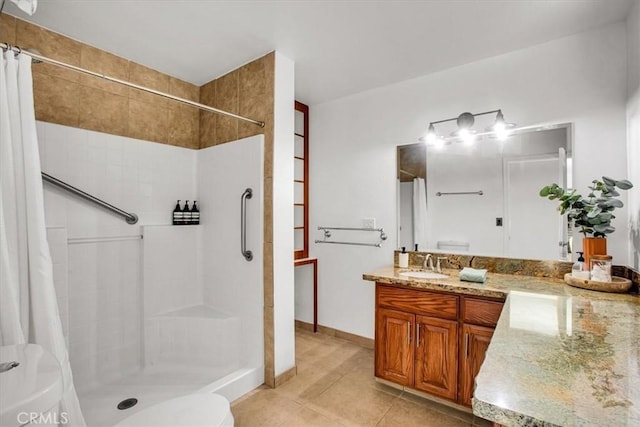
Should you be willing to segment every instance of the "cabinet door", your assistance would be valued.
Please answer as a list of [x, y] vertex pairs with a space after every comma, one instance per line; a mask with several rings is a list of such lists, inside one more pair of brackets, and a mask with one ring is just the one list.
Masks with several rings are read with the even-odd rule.
[[479, 371], [482, 364], [494, 330], [493, 328], [486, 327], [467, 324], [463, 324], [463, 328], [461, 360], [461, 384], [460, 403], [464, 405], [471, 406], [471, 401], [473, 394], [475, 377]]
[[420, 316], [416, 316], [416, 345], [415, 368], [415, 388], [448, 399], [455, 400], [457, 396], [458, 372], [458, 325], [456, 321]]
[[413, 314], [392, 310], [379, 308], [376, 313], [375, 361], [375, 376], [403, 385], [413, 386], [414, 359], [413, 340], [412, 335], [414, 330], [415, 318]]

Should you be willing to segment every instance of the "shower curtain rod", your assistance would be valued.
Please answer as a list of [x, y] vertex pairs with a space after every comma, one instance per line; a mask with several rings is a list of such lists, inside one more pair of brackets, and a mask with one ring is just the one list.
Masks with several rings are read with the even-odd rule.
[[116, 83], [150, 93], [210, 112], [238, 119], [244, 121], [249, 122], [261, 127], [265, 126], [264, 122], [245, 117], [190, 100], [182, 98], [116, 78], [59, 61], [19, 47], [0, 42], [0, 47], [4, 50], [11, 50], [17, 54], [24, 53], [36, 60], [51, 64], [107, 80]]

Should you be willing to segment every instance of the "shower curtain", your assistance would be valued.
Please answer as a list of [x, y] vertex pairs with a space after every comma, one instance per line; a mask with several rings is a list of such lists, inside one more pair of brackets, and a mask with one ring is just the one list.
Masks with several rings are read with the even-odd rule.
[[418, 248], [425, 251], [427, 248], [427, 239], [426, 235], [427, 225], [427, 211], [426, 190], [425, 179], [421, 178], [414, 178], [413, 185], [413, 216], [414, 244], [418, 244]]
[[0, 75], [0, 313], [0, 346], [25, 343], [37, 343], [57, 357], [62, 369], [64, 392], [59, 409], [58, 420], [66, 419], [71, 426], [85, 426], [74, 386], [54, 288], [52, 263], [46, 236], [43, 194], [36, 130], [30, 57], [22, 53], [16, 58], [13, 52], [7, 50], [1, 58]]

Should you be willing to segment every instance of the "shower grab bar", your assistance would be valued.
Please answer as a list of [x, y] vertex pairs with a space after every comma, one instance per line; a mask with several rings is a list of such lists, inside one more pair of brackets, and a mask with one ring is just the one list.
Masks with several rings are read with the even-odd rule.
[[138, 223], [138, 216], [133, 213], [129, 213], [91, 195], [44, 172], [41, 172], [42, 180], [65, 190], [77, 196], [100, 206], [125, 218], [126, 222], [131, 225]]
[[241, 197], [241, 252], [244, 257], [247, 261], [251, 261], [253, 258], [253, 254], [251, 250], [247, 250], [246, 247], [246, 200], [252, 198], [252, 188], [247, 188], [243, 193]]
[[[383, 228], [367, 228], [345, 227], [326, 227], [318, 226], [317, 229], [319, 230], [323, 230], [324, 240], [315, 240], [315, 243], [341, 244], [346, 245], [368, 246], [377, 247], [381, 247], [383, 242], [388, 238]], [[332, 241], [328, 240], [331, 236], [330, 230], [349, 231], [371, 231], [380, 233], [380, 241], [376, 243], [348, 242], [346, 241]]]
[[478, 190], [480, 191], [462, 192], [437, 192], [435, 195], [439, 197], [445, 195], [477, 195], [481, 196], [484, 194], [482, 190]]

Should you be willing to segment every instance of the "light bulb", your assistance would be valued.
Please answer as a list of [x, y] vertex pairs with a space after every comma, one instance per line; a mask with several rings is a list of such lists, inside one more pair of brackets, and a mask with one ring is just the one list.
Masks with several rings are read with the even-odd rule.
[[498, 140], [504, 141], [508, 138], [509, 134], [504, 122], [497, 122], [494, 126], [494, 131]]
[[433, 143], [434, 148], [440, 150], [444, 147], [445, 143], [444, 139], [441, 136], [440, 138], [436, 138]]
[[475, 135], [465, 128], [459, 130], [458, 135], [458, 136], [465, 144], [469, 145], [473, 144], [476, 138]]
[[430, 124], [426, 135], [425, 140], [428, 144], [433, 144], [436, 142], [437, 138], [433, 124]]

